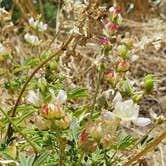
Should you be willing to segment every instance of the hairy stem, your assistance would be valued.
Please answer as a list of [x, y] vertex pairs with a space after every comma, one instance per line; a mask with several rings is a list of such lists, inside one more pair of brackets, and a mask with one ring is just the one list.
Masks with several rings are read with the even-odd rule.
[[[52, 55], [45, 60], [38, 66], [34, 70], [27, 80], [23, 86], [19, 95], [12, 111], [11, 117], [14, 117], [16, 113], [16, 110], [19, 104], [23, 94], [26, 89], [26, 88], [28, 84], [32, 79], [34, 76], [39, 70], [41, 68], [52, 59], [59, 54], [64, 51], [73, 38], [73, 35], [71, 34], [68, 39], [67, 39], [65, 43], [63, 43], [59, 49]], [[11, 129], [11, 123], [10, 123], [7, 130], [6, 137], [10, 137], [12, 136]]]

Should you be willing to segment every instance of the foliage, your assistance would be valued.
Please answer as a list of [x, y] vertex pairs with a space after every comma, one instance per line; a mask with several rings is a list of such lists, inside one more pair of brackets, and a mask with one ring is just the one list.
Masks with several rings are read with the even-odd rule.
[[[120, 6], [115, 6], [108, 9], [104, 3], [73, 1], [65, 1], [61, 4], [51, 5], [55, 3], [51, 1], [41, 1], [43, 4], [35, 3], [31, 3], [35, 11], [42, 14], [35, 17], [35, 12], [28, 10], [27, 3], [23, 6], [22, 2], [14, 5], [14, 13], [11, 18], [11, 13], [3, 9], [0, 12], [1, 23], [0, 64], [2, 64], [1, 73], [3, 80], [1, 86], [2, 90], [10, 96], [9, 101], [12, 101], [8, 106], [1, 104], [0, 109], [1, 114], [0, 119], [1, 140], [0, 141], [0, 156], [3, 160], [0, 163], [19, 164], [22, 166], [57, 165], [120, 165], [126, 160], [125, 151], [137, 152], [138, 148], [146, 147], [153, 140], [150, 138], [140, 142], [140, 138], [127, 133], [134, 126], [144, 127], [152, 123], [157, 123], [158, 116], [152, 120], [147, 117], [140, 117], [138, 103], [141, 97], [147, 94], [152, 93], [155, 87], [155, 80], [152, 74], [145, 76], [142, 89], [136, 88], [129, 76], [131, 63], [139, 57], [133, 57], [137, 49], [141, 49], [129, 34], [125, 32], [119, 33], [119, 26], [123, 25]], [[2, 0], [2, 4], [9, 10], [14, 3], [5, 4]], [[22, 20], [19, 25], [15, 21]], [[20, 10], [19, 5], [22, 7], [23, 11]], [[52, 33], [57, 34], [53, 38]], [[76, 70], [79, 65], [80, 71]], [[40, 6], [43, 5], [43, 12]], [[88, 48], [89, 44], [93, 49]], [[96, 31], [96, 27], [101, 30]], [[114, 52], [115, 56], [111, 56]], [[15, 8], [17, 4], [17, 11]]]

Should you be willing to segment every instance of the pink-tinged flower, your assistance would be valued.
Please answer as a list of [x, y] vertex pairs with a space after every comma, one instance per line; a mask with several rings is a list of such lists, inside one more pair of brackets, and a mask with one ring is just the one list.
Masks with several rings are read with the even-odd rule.
[[106, 76], [109, 81], [110, 82], [112, 86], [114, 86], [116, 82], [116, 73], [114, 71], [110, 71]]
[[44, 105], [41, 111], [42, 116], [47, 119], [59, 119], [64, 117], [64, 112], [61, 106], [53, 104], [54, 103], [50, 103], [45, 105]]
[[48, 116], [49, 111], [48, 104], [47, 104], [43, 106], [42, 109], [42, 113], [44, 116]]
[[117, 30], [118, 29], [116, 24], [112, 23], [108, 23], [107, 26], [107, 28], [109, 31], [116, 32]]
[[101, 22], [105, 25], [109, 23], [109, 20], [105, 18], [106, 19], [102, 19]]
[[110, 45], [111, 44], [109, 38], [105, 37], [100, 40], [101, 44], [106, 45]]
[[118, 6], [116, 7], [115, 8], [115, 12], [116, 14], [120, 14], [121, 10], [122, 9]]
[[129, 62], [125, 61], [122, 61], [121, 63], [120, 61], [117, 67], [117, 71], [120, 72], [126, 72], [129, 68]]
[[80, 135], [79, 137], [79, 141], [81, 145], [82, 144], [86, 142], [88, 135], [87, 131], [85, 130], [83, 130]]
[[64, 118], [60, 120], [60, 126], [62, 129], [66, 129], [70, 126], [71, 122], [71, 119], [67, 116], [64, 117]]

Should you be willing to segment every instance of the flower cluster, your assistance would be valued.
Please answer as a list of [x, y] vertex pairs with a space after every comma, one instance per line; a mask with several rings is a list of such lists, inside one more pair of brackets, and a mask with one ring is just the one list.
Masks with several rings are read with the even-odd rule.
[[31, 34], [27, 33], [24, 35], [24, 38], [26, 41], [27, 42], [33, 46], [38, 46], [41, 42], [38, 37], [34, 35], [29, 35]]
[[97, 120], [93, 121], [89, 120], [85, 127], [85, 129], [80, 133], [79, 140], [79, 144], [82, 149], [87, 152], [92, 152], [96, 151], [99, 145], [102, 145], [103, 148], [110, 147], [108, 146], [113, 145], [117, 143], [117, 139], [119, 123], [119, 119], [116, 118], [112, 116], [108, 116], [106, 115], [107, 111], [103, 110], [105, 111], [102, 111], [100, 116]]
[[37, 127], [42, 130], [50, 129], [58, 129], [56, 128], [63, 129], [67, 129], [70, 125], [71, 120], [69, 116], [67, 115], [63, 109], [63, 105], [66, 101], [67, 99], [67, 95], [65, 91], [61, 89], [56, 97], [53, 96], [53, 98], [51, 102], [47, 104], [42, 105], [41, 100], [42, 102], [41, 98], [40, 93], [36, 93], [33, 91], [29, 91], [27, 98], [27, 101], [32, 104], [40, 106], [41, 104], [40, 115], [41, 115], [40, 117], [36, 117], [35, 122]]
[[36, 30], [40, 32], [42, 32], [46, 30], [47, 30], [47, 24], [44, 24], [41, 20], [40, 22], [40, 17], [37, 17], [39, 18], [35, 21], [33, 17], [31, 17], [28, 21], [30, 26]]

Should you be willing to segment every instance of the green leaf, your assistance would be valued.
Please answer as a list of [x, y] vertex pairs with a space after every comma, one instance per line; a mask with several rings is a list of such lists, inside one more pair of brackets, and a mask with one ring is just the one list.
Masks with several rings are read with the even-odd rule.
[[78, 127], [77, 122], [77, 118], [75, 117], [73, 117], [71, 125], [71, 127], [70, 127], [72, 131], [72, 135], [75, 142], [77, 142], [77, 137], [78, 133], [77, 128]]
[[85, 88], [75, 88], [77, 89], [72, 89], [72, 90], [68, 92], [68, 99], [74, 99], [88, 97], [87, 89]]
[[42, 162], [48, 157], [49, 154], [50, 153], [46, 152], [44, 153], [37, 159], [33, 165], [34, 166], [41, 166]]
[[121, 138], [119, 142], [119, 144], [117, 148], [119, 149], [117, 150], [122, 150], [132, 145], [137, 139], [132, 137], [133, 136], [128, 136], [130, 135], [126, 136], [125, 138]]
[[23, 153], [21, 153], [19, 154], [20, 166], [27, 166], [28, 162], [27, 164], [27, 159], [25, 154]]
[[35, 154], [31, 155], [28, 159], [28, 166], [32, 166], [35, 158]]

